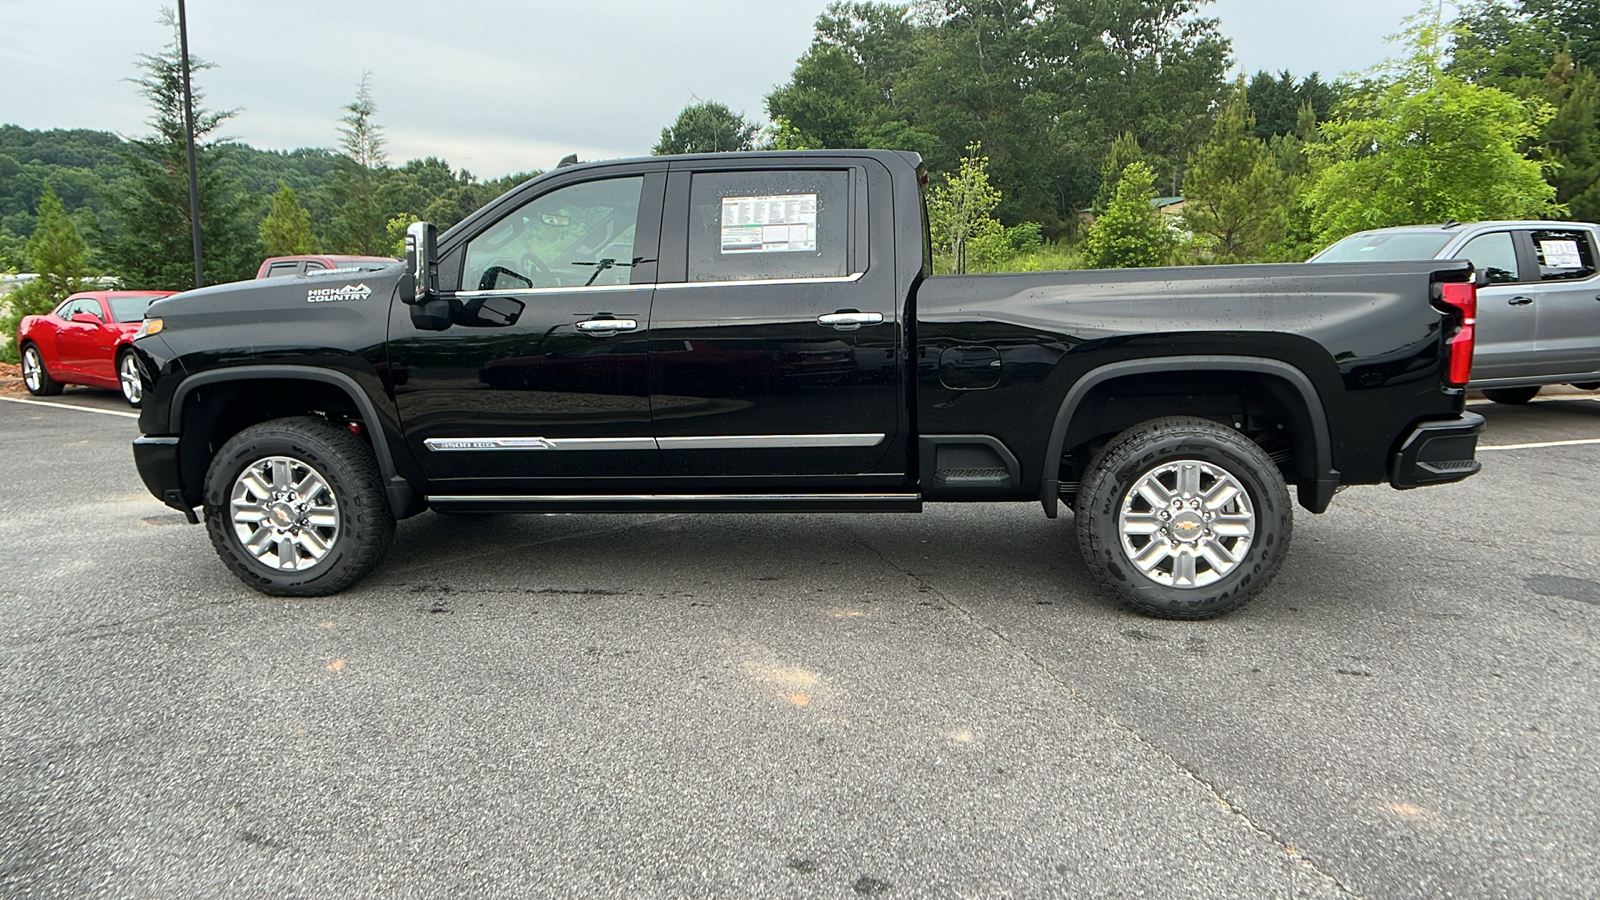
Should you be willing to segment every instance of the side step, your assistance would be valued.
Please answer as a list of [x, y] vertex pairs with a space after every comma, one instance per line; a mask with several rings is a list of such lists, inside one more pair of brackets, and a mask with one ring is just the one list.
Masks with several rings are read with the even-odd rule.
[[854, 493], [806, 493], [802, 494], [646, 494], [592, 495], [497, 495], [429, 496], [428, 507], [444, 512], [467, 513], [523, 512], [616, 513], [701, 512], [892, 512], [915, 513], [922, 511], [922, 496], [916, 493], [870, 494]]

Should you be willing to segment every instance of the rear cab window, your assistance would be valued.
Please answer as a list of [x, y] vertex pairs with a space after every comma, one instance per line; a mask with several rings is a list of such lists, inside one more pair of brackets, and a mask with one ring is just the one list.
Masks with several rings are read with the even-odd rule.
[[1539, 271], [1539, 279], [1544, 282], [1581, 280], [1594, 276], [1597, 272], [1595, 251], [1590, 233], [1581, 229], [1541, 229], [1532, 231], [1530, 235]]
[[764, 171], [719, 171], [694, 173], [690, 191], [687, 280], [692, 283], [788, 280], [847, 277], [855, 270], [850, 211], [851, 171], [836, 169], [791, 169]]

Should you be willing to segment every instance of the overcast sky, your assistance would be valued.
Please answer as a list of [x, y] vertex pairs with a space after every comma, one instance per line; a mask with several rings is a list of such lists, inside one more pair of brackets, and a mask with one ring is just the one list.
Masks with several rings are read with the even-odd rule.
[[[433, 154], [485, 178], [549, 166], [571, 151], [586, 159], [644, 155], [685, 105], [696, 98], [723, 102], [753, 120], [764, 120], [763, 96], [786, 80], [812, 37], [812, 24], [828, 0], [387, 0], [379, 4], [320, 0], [187, 0], [191, 53], [218, 65], [196, 79], [210, 108], [240, 108], [225, 133], [264, 150], [336, 145], [341, 107], [352, 100], [363, 71], [369, 71], [392, 163]], [[0, 0], [0, 122], [31, 128], [92, 128], [132, 136], [146, 132], [147, 105], [130, 82], [139, 52], [158, 52], [171, 33], [156, 22], [164, 0]], [[1394, 51], [1384, 40], [1414, 8], [1403, 0], [1350, 0], [1337, 4], [1296, 0], [1216, 0], [1203, 8], [1233, 41], [1236, 61], [1247, 72], [1287, 69], [1299, 77], [1318, 70], [1327, 78], [1373, 66]]]

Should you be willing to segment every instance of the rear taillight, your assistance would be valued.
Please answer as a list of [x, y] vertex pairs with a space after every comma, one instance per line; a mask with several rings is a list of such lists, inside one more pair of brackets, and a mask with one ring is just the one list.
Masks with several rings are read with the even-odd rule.
[[1440, 285], [1440, 300], [1446, 311], [1454, 314], [1451, 318], [1458, 318], [1455, 330], [1447, 340], [1448, 356], [1446, 371], [1446, 381], [1450, 386], [1465, 387], [1470, 379], [1475, 340], [1475, 326], [1477, 305], [1476, 286], [1469, 282], [1453, 282]]

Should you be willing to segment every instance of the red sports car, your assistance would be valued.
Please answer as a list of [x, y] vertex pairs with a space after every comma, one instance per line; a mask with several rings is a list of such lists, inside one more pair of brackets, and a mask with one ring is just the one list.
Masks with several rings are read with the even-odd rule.
[[96, 291], [72, 294], [50, 314], [27, 316], [20, 321], [17, 339], [25, 385], [33, 395], [56, 395], [68, 383], [120, 389], [131, 406], [138, 407], [142, 398], [142, 380], [133, 354], [127, 350], [149, 304], [174, 292], [150, 291]]

